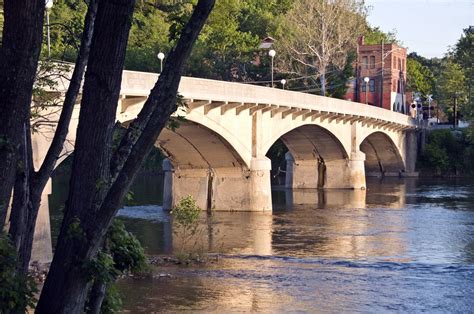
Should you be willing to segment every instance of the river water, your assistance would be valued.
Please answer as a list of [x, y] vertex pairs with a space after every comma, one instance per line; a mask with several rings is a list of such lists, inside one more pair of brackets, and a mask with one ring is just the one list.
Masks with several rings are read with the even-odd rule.
[[[318, 192], [313, 190], [289, 191], [274, 189], [274, 213], [215, 212], [211, 215], [202, 212], [199, 231], [192, 243], [184, 243], [173, 228], [169, 215], [155, 204], [161, 203], [161, 179], [157, 177], [139, 177], [134, 186], [134, 204], [125, 207], [118, 213], [129, 230], [139, 238], [149, 254], [174, 254], [184, 246], [189, 250], [219, 254], [219, 261], [201, 266], [165, 266], [153, 268], [153, 277], [142, 279], [127, 279], [119, 281], [119, 287], [124, 297], [124, 308], [126, 312], [188, 311], [207, 312], [251, 311], [276, 312], [474, 312], [474, 183], [465, 181], [408, 179], [369, 180], [367, 191], [340, 191]], [[52, 207], [58, 201], [53, 194]]]

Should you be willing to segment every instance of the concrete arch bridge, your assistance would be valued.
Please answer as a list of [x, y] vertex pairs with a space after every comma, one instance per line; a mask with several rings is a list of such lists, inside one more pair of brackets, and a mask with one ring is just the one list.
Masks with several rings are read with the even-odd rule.
[[[286, 188], [365, 189], [366, 175], [397, 175], [413, 173], [416, 154], [415, 122], [406, 115], [367, 105], [331, 98], [272, 88], [204, 79], [183, 77], [179, 89], [188, 107], [179, 109], [175, 114], [187, 119], [174, 131], [167, 129], [161, 133], [156, 144], [167, 156], [163, 166], [165, 172], [164, 207], [169, 208], [183, 196], [190, 194], [196, 198], [199, 206], [205, 209], [259, 211], [272, 209], [270, 180], [271, 162], [266, 155], [271, 146], [280, 138], [289, 150], [287, 157]], [[157, 79], [158, 74], [129, 71], [124, 71], [116, 119], [126, 125], [135, 119]], [[36, 166], [44, 159], [53, 128], [33, 135], [34, 155]], [[76, 108], [71, 124], [65, 152], [73, 150], [79, 110]], [[66, 81], [63, 85], [65, 91], [67, 87]]]

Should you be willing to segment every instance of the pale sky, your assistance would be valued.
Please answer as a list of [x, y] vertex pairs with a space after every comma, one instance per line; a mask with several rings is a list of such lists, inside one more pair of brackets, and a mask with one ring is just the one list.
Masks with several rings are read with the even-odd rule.
[[425, 57], [442, 57], [447, 52], [448, 46], [453, 46], [461, 36], [463, 29], [470, 25], [474, 25], [474, 0], [366, 0], [366, 4], [371, 7], [369, 11], [369, 23], [373, 26], [378, 26], [385, 32], [396, 30], [397, 38], [402, 42], [403, 46], [408, 48], [408, 52], [416, 52]]

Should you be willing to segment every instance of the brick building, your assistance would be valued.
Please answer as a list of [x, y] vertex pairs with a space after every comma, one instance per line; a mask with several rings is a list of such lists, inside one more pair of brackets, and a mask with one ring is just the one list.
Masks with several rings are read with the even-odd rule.
[[[345, 97], [345, 99], [362, 103], [366, 103], [394, 111], [405, 113], [409, 113], [409, 107], [407, 103], [405, 87], [406, 87], [406, 60], [407, 58], [406, 49], [395, 44], [384, 44], [368, 45], [364, 44], [364, 38], [361, 37], [358, 44], [358, 48], [357, 59], [355, 63], [355, 79], [351, 82]], [[367, 77], [368, 83], [364, 82]]]

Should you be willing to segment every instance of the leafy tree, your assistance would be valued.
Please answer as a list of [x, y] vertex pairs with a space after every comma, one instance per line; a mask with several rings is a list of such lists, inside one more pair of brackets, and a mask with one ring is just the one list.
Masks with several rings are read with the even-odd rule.
[[435, 175], [453, 174], [457, 175], [461, 173], [465, 175], [473, 174], [472, 164], [474, 155], [474, 143], [471, 138], [466, 132], [446, 130], [437, 130], [429, 133], [425, 149], [419, 157], [419, 164], [418, 164], [422, 171], [432, 172], [434, 170]]
[[434, 89], [435, 85], [435, 80], [433, 75], [429, 68], [423, 65], [415, 59], [408, 57], [407, 60], [407, 81], [409, 90], [416, 92], [420, 92], [424, 95], [433, 94]]
[[466, 106], [465, 111], [466, 115], [472, 119], [474, 118], [474, 96], [472, 92], [472, 87], [474, 79], [474, 26], [470, 26], [469, 28], [464, 29], [464, 33], [455, 46], [454, 57], [455, 62], [459, 64], [463, 69], [466, 81], [468, 96], [467, 103], [468, 101], [468, 106]]
[[384, 32], [378, 27], [372, 27], [368, 25], [367, 24], [366, 29], [364, 36], [364, 40], [365, 44], [381, 44], [382, 42], [387, 43], [394, 43], [400, 45], [399, 41], [396, 37], [396, 31]]
[[128, 273], [142, 273], [147, 270], [148, 265], [144, 251], [140, 243], [134, 235], [128, 232], [122, 222], [114, 220], [107, 233], [106, 239], [101, 251], [96, 259], [90, 263], [89, 270], [93, 283], [90, 292], [86, 308], [88, 313], [115, 313], [119, 311], [121, 306], [121, 299], [115, 287], [115, 282], [119, 276]]
[[320, 80], [321, 95], [326, 95], [327, 77], [330, 66], [340, 70], [346, 65], [348, 53], [355, 48], [358, 35], [364, 33], [366, 9], [363, 2], [356, 0], [347, 1], [343, 0], [330, 1], [324, 0], [300, 0], [295, 2], [292, 8], [285, 16], [283, 24], [284, 33], [279, 34], [276, 46], [280, 54], [278, 61], [278, 66], [280, 70], [305, 76], [307, 75], [316, 77]]
[[33, 279], [26, 274], [18, 273], [16, 270], [17, 261], [15, 248], [7, 235], [0, 232], [0, 313], [22, 313], [28, 307], [34, 308], [35, 302], [36, 285]]
[[238, 63], [244, 63], [250, 61], [259, 43], [258, 36], [249, 32], [245, 32], [240, 30], [239, 18], [242, 13], [241, 8], [241, 2], [237, 0], [230, 0], [228, 1], [218, 1], [215, 9], [209, 18], [208, 23], [203, 30], [203, 32], [196, 45], [195, 52], [192, 56], [190, 61], [189, 73], [194, 76], [199, 75], [216, 79], [231, 80], [231, 66]]
[[456, 111], [462, 111], [466, 109], [467, 97], [467, 93], [464, 73], [460, 65], [456, 64], [450, 56], [443, 61], [440, 75], [437, 79], [436, 83], [438, 102], [445, 109], [445, 113], [452, 117], [454, 112], [454, 99], [456, 96], [457, 104]]

